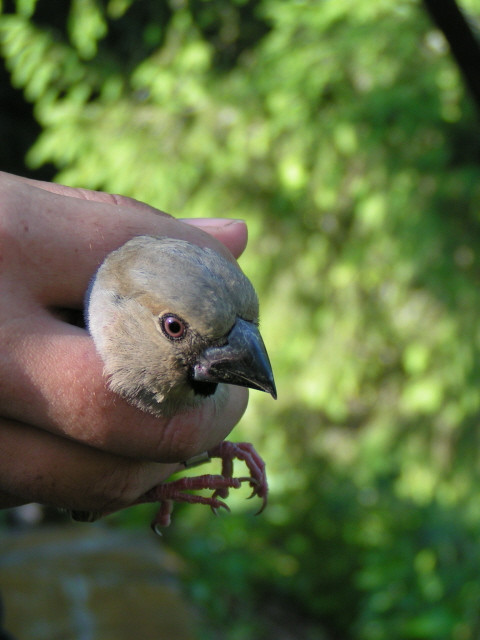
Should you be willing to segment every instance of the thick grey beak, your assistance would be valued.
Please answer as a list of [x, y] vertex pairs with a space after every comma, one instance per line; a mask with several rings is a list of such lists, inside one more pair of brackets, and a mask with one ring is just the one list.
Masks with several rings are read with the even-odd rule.
[[270, 393], [275, 400], [277, 396], [276, 389], [271, 365], [261, 336], [258, 329], [254, 324], [238, 318], [227, 337], [227, 344], [219, 347], [211, 347], [206, 349], [193, 367], [193, 380], [200, 382], [223, 383], [252, 388]]

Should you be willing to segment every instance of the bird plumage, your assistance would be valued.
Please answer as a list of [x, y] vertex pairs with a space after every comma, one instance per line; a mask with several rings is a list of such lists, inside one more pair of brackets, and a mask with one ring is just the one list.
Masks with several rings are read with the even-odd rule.
[[[276, 393], [272, 370], [258, 327], [258, 299], [253, 286], [234, 261], [229, 261], [211, 249], [168, 237], [140, 236], [134, 238], [106, 257], [90, 286], [86, 300], [86, 323], [103, 362], [110, 388], [133, 405], [156, 416], [170, 416], [182, 410], [199, 406], [208, 396], [220, 410], [228, 395], [228, 385], [240, 385], [269, 392], [275, 398]], [[265, 505], [268, 491], [264, 463], [250, 444], [222, 442], [207, 453], [207, 458], [218, 457], [223, 459], [222, 476], [200, 476], [199, 485], [216, 490], [211, 498], [195, 498], [188, 492], [192, 479], [183, 479], [153, 488], [137, 501], [159, 500], [163, 505], [156, 524], [169, 522], [171, 500], [201, 501], [215, 508], [226, 505], [217, 499], [228, 495], [228, 487], [235, 487], [247, 480]], [[244, 460], [251, 474], [249, 480], [232, 478], [234, 456]], [[76, 520], [93, 520], [99, 515], [79, 511], [72, 514]]]
[[[210, 347], [221, 347], [226, 344], [228, 335], [239, 318], [255, 327], [258, 323], [258, 298], [251, 283], [236, 265], [208, 248], [202, 248], [182, 240], [162, 237], [140, 236], [131, 240], [108, 256], [99, 269], [89, 292], [87, 308], [87, 325], [105, 365], [111, 389], [139, 408], [159, 416], [168, 416], [180, 410], [198, 405], [210, 389], [214, 391], [216, 400], [220, 403], [225, 395], [223, 384], [193, 381], [193, 368], [203, 352]], [[178, 338], [168, 333], [165, 321], [177, 321], [184, 331]]]

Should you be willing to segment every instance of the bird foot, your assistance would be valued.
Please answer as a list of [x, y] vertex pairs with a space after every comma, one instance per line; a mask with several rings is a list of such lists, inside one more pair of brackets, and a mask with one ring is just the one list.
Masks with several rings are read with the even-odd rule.
[[[207, 474], [194, 477], [185, 477], [169, 483], [164, 483], [156, 486], [143, 495], [139, 502], [160, 502], [160, 509], [152, 523], [152, 527], [158, 534], [158, 527], [164, 527], [169, 525], [174, 502], [184, 502], [192, 504], [202, 504], [209, 505], [215, 513], [218, 509], [223, 508], [229, 512], [229, 507], [221, 500], [217, 498], [217, 492], [224, 492], [231, 488], [239, 488], [244, 481], [250, 481], [250, 478], [235, 478], [218, 475]], [[204, 489], [215, 490], [212, 496], [208, 497], [185, 492]]]
[[[261, 498], [263, 502], [261, 507], [257, 514], [260, 514], [265, 508], [267, 504], [268, 486], [264, 462], [251, 443], [235, 443], [227, 441], [223, 441], [219, 445], [208, 451], [210, 458], [220, 458], [222, 461], [222, 470], [221, 475], [225, 478], [232, 478], [233, 474], [233, 460], [238, 459], [244, 461], [250, 473], [250, 477], [248, 480], [252, 488], [252, 493], [249, 497], [257, 496]], [[224, 487], [218, 487], [213, 495], [216, 499], [217, 495], [222, 498], [228, 497], [228, 486]]]
[[[182, 478], [172, 482], [159, 484], [151, 489], [140, 498], [136, 503], [160, 502], [160, 508], [152, 523], [152, 529], [160, 535], [160, 528], [170, 525], [173, 502], [185, 502], [193, 504], [204, 504], [210, 506], [215, 514], [219, 508], [230, 510], [226, 503], [221, 500], [228, 497], [230, 488], [238, 489], [243, 482], [248, 482], [253, 489], [250, 498], [256, 495], [262, 499], [263, 503], [258, 513], [263, 511], [267, 503], [268, 487], [265, 470], [265, 464], [252, 445], [248, 443], [234, 443], [225, 441], [221, 443], [209, 451], [203, 460], [207, 461], [213, 458], [220, 458], [222, 462], [222, 470], [221, 475], [214, 475], [208, 474], [192, 477]], [[244, 461], [250, 473], [249, 477], [233, 477], [233, 462], [235, 458]], [[197, 495], [187, 492], [206, 489], [215, 491], [210, 497]]]

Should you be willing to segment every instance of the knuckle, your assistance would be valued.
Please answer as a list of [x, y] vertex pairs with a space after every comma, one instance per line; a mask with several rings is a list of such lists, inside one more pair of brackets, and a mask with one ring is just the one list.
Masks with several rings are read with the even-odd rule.
[[94, 500], [99, 511], [106, 512], [113, 511], [127, 507], [133, 504], [138, 497], [143, 493], [139, 476], [138, 463], [125, 462], [117, 465], [108, 472], [103, 475], [101, 481], [95, 484], [94, 491], [96, 495]]

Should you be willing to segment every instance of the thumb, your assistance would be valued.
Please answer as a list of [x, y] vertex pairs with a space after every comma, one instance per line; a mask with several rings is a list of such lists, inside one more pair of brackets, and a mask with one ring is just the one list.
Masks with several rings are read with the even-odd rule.
[[198, 228], [214, 237], [227, 246], [236, 259], [243, 253], [247, 244], [248, 234], [246, 223], [242, 220], [223, 218], [197, 218], [185, 219], [183, 218], [179, 220], [184, 223]]

